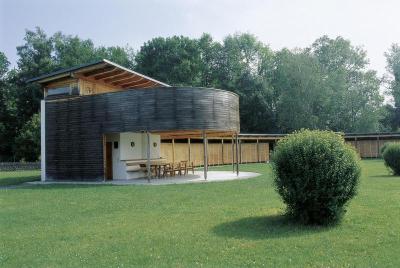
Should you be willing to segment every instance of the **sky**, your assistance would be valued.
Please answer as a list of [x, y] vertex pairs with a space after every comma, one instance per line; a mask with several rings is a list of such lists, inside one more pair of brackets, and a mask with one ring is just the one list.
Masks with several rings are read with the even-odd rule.
[[65, 34], [77, 35], [81, 38], [91, 38], [96, 45], [128, 45], [138, 50], [142, 44], [152, 38], [160, 36], [184, 35], [194, 38], [200, 37], [203, 32], [209, 33], [220, 42], [225, 36], [238, 32], [252, 33], [274, 50], [278, 50], [284, 47], [291, 48], [304, 48], [323, 35], [333, 38], [340, 35], [351, 41], [353, 45], [362, 47], [367, 51], [371, 69], [377, 70], [379, 75], [384, 75], [386, 63], [384, 53], [394, 43], [400, 43], [400, 32], [399, 21], [400, 1], [392, 0], [301, 0], [207, 0], [172, 0], [168, 1], [154, 0], [141, 1], [131, 0], [62, 0], [0, 0], [0, 51], [4, 52], [14, 67], [17, 59], [16, 46], [23, 44], [25, 29], [33, 29], [38, 25], [49, 35], [61, 30]]

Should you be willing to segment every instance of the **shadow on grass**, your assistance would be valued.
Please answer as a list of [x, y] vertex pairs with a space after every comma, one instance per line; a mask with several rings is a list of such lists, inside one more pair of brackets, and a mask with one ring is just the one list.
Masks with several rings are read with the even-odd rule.
[[318, 226], [306, 226], [295, 223], [287, 217], [283, 215], [274, 215], [270, 216], [248, 217], [233, 221], [224, 223], [216, 226], [212, 230], [216, 235], [226, 237], [242, 239], [260, 240], [265, 239], [271, 239], [298, 236], [310, 235], [328, 230], [332, 227]]
[[378, 175], [374, 175], [368, 176], [371, 178], [398, 178], [400, 177], [399, 175], [387, 174], [382, 174]]
[[89, 188], [93, 188], [114, 187], [119, 185], [103, 184], [72, 184], [64, 183], [66, 184], [60, 183], [56, 183], [58, 184], [27, 184], [19, 185], [18, 189], [19, 188], [24, 189], [41, 190], [45, 190], [66, 189], [70, 189]]
[[24, 177], [5, 177], [1, 178], [0, 183], [0, 187], [13, 186], [18, 186], [26, 182], [39, 181], [40, 179], [40, 177], [36, 176], [28, 176]]

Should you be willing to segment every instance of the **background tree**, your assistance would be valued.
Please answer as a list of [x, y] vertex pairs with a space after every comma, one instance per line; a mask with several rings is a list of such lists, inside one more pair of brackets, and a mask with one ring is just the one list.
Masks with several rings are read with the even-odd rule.
[[277, 53], [273, 84], [277, 97], [278, 95], [277, 108], [278, 127], [282, 132], [287, 133], [301, 128], [318, 129], [323, 129], [327, 128], [326, 123], [323, 119], [327, 116], [324, 115], [327, 104], [329, 95], [323, 82], [322, 75], [322, 71], [316, 58], [300, 50], [295, 52], [284, 49]]
[[352, 46], [350, 42], [340, 37], [333, 39], [323, 36], [315, 41], [309, 49], [309, 53], [315, 56], [320, 64], [323, 72], [324, 85], [328, 87], [329, 96], [328, 101], [324, 109], [327, 113], [325, 119], [327, 128], [335, 131], [356, 132], [375, 132], [380, 130], [380, 120], [382, 117], [382, 110], [383, 98], [379, 93], [380, 81], [375, 72], [367, 69], [368, 60], [366, 56], [366, 52], [360, 48]]
[[0, 161], [8, 161], [12, 160], [12, 150], [13, 138], [15, 123], [15, 116], [14, 109], [15, 105], [14, 100], [11, 96], [10, 84], [8, 83], [7, 74], [10, 63], [8, 61], [4, 53], [0, 52]]
[[[28, 126], [33, 126], [34, 115], [39, 112], [40, 104], [40, 100], [43, 98], [41, 89], [39, 85], [34, 83], [25, 83], [29, 79], [35, 77], [61, 69], [96, 61], [105, 58], [131, 69], [134, 65], [134, 55], [133, 50], [128, 47], [124, 48], [116, 46], [114, 47], [95, 47], [91, 39], [83, 40], [76, 36], [65, 35], [60, 32], [56, 33], [52, 36], [48, 37], [43, 30], [37, 28], [33, 31], [27, 30], [25, 36], [23, 45], [17, 47], [17, 53], [18, 57], [17, 68], [4, 74], [7, 70], [7, 61], [0, 57], [2, 73], [1, 78], [1, 84], [2, 92], [0, 98], [5, 99], [1, 102], [7, 101], [7, 105], [2, 105], [3, 109], [7, 109], [8, 112], [2, 112], [0, 116], [8, 118], [1, 119], [0, 134], [6, 136], [0, 143], [2, 151], [1, 156], [2, 159], [37, 159], [40, 147], [38, 142], [32, 143], [32, 152], [37, 153], [35, 158], [29, 151], [14, 145], [18, 144], [20, 145], [31, 142], [31, 138], [37, 138], [37, 136], [27, 135], [28, 131]], [[11, 122], [4, 127], [4, 122]], [[23, 141], [24, 137], [29, 140]]]
[[166, 38], [161, 37], [155, 38], [147, 42], [141, 47], [136, 56], [136, 70], [149, 76], [172, 85], [195, 85], [199, 84], [200, 63], [200, 53], [197, 41], [184, 36], [174, 36]]
[[390, 76], [388, 85], [389, 93], [393, 100], [393, 105], [387, 105], [386, 108], [387, 116], [384, 121], [389, 125], [392, 131], [397, 131], [400, 126], [400, 47], [398, 44], [394, 44], [390, 47], [389, 51], [385, 53], [387, 64], [387, 70]]
[[16, 149], [15, 151], [15, 155], [17, 159], [27, 161], [35, 161], [39, 160], [40, 154], [40, 114], [37, 113], [32, 116], [30, 120], [26, 122], [20, 130], [17, 137], [15, 139], [15, 143], [14, 145]]
[[[159, 37], [149, 40], [135, 53], [131, 47], [107, 46], [95, 46], [91, 39], [81, 39], [77, 36], [66, 35], [60, 32], [47, 36], [43, 30], [38, 28], [26, 31], [24, 43], [17, 47], [18, 60], [16, 69], [8, 70], [8, 62], [4, 55], [0, 53], [0, 150], [0, 161], [36, 158], [12, 144], [22, 145], [36, 137], [26, 133], [32, 133], [42, 97], [42, 93], [39, 85], [25, 83], [28, 79], [61, 69], [96, 61], [104, 58], [175, 86], [185, 85], [220, 88], [239, 94], [240, 105], [241, 131], [249, 133], [285, 133], [303, 128], [320, 129], [348, 132], [370, 132], [398, 129], [400, 121], [400, 52], [399, 45], [393, 45], [386, 56], [391, 77], [389, 88], [394, 100], [394, 105], [383, 105], [383, 98], [379, 92], [381, 82], [375, 71], [367, 70], [368, 59], [364, 50], [351, 44], [348, 40], [339, 37], [332, 39], [324, 35], [308, 47], [294, 50], [284, 49], [275, 52], [250, 33], [227, 35], [222, 42], [215, 41], [209, 34], [204, 34], [198, 39], [181, 36]], [[31, 143], [37, 146], [32, 151], [38, 153], [38, 143]]]
[[217, 76], [216, 81], [216, 87], [232, 91], [238, 94], [240, 98], [240, 104], [241, 130], [244, 132], [256, 132], [260, 133], [272, 131], [277, 131], [275, 114], [276, 108], [273, 89], [271, 83], [274, 65], [274, 55], [271, 49], [259, 41], [254, 35], [248, 34], [236, 34], [227, 36], [223, 41], [217, 67], [215, 70]]

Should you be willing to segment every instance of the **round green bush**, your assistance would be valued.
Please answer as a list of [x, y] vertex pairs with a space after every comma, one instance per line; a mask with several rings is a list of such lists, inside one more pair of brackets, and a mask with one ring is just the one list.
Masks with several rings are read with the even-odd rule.
[[345, 212], [345, 206], [348, 201], [355, 196], [361, 169], [358, 155], [350, 145], [345, 144], [344, 139], [339, 135], [329, 131], [318, 131], [302, 130], [289, 135], [278, 143], [272, 157], [272, 165], [275, 176], [274, 180], [277, 191], [286, 205], [288, 215], [304, 224], [318, 224], [323, 225], [337, 223], [342, 217]]
[[384, 143], [381, 147], [379, 151], [381, 156], [383, 156], [383, 153], [388, 145], [392, 143], [388, 142], [386, 143]]
[[385, 165], [391, 169], [394, 175], [400, 175], [400, 143], [387, 143], [382, 155], [383, 159], [384, 159]]

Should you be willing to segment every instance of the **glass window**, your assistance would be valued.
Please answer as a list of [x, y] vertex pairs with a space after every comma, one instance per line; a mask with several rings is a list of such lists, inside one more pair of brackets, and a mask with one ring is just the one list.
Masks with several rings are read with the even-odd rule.
[[63, 87], [59, 88], [54, 88], [48, 89], [48, 96], [54, 95], [69, 94], [70, 94], [70, 87]]

